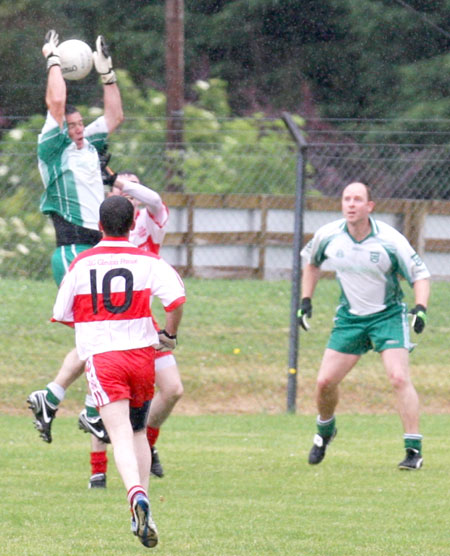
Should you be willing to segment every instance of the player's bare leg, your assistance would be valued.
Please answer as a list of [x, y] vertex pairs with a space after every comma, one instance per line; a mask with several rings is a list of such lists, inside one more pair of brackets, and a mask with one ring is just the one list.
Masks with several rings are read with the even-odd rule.
[[84, 370], [85, 362], [80, 360], [78, 356], [76, 348], [73, 348], [66, 356], [61, 367], [58, 372], [54, 380], [54, 383], [58, 384], [65, 390], [83, 374]]
[[166, 357], [158, 358], [155, 362], [155, 383], [157, 387], [157, 391], [151, 403], [147, 427], [147, 437], [151, 448], [152, 456], [152, 460], [151, 473], [159, 478], [163, 477], [164, 473], [155, 444], [159, 434], [159, 430], [162, 425], [169, 416], [176, 404], [183, 395], [183, 387], [179, 372], [174, 358], [171, 354]]
[[407, 349], [389, 349], [382, 352], [381, 355], [387, 374], [395, 393], [397, 401], [397, 406], [405, 433], [419, 434], [419, 398], [410, 377], [409, 366], [409, 355]]
[[155, 428], [160, 428], [165, 421], [169, 416], [176, 404], [183, 395], [183, 387], [177, 366], [176, 364], [165, 367], [161, 369], [156, 366], [155, 383], [158, 389], [151, 403], [148, 421], [148, 426]]
[[423, 463], [422, 452], [422, 436], [419, 432], [419, 397], [410, 377], [409, 364], [409, 354], [407, 349], [387, 349], [382, 352], [381, 355], [387, 374], [395, 393], [396, 397], [398, 410], [404, 431], [404, 444], [406, 453], [406, 457], [399, 465], [399, 469], [413, 470], [421, 468]]
[[311, 464], [317, 464], [321, 462], [325, 456], [326, 448], [336, 435], [337, 431], [334, 414], [339, 400], [339, 384], [348, 373], [352, 369], [359, 359], [359, 355], [341, 353], [331, 349], [327, 348], [324, 353], [316, 384], [316, 401], [318, 410], [317, 427], [317, 433], [314, 438], [313, 446], [309, 454], [308, 461]]
[[341, 353], [331, 349], [327, 348], [324, 353], [316, 382], [316, 398], [317, 406], [320, 417], [324, 420], [332, 418], [339, 399], [338, 387], [340, 383], [355, 365], [361, 356], [358, 355]]
[[127, 494], [132, 512], [132, 525], [133, 531], [145, 546], [152, 547], [158, 543], [158, 533], [151, 515], [148, 493], [150, 462], [150, 450], [144, 428], [134, 432], [130, 420], [129, 400], [119, 400], [100, 408], [100, 414], [107, 430], [113, 446], [114, 456], [117, 468], [127, 490]]

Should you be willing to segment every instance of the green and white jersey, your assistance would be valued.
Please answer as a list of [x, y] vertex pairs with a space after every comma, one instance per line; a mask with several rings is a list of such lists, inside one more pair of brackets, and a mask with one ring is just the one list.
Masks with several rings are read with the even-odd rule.
[[404, 236], [388, 224], [370, 218], [372, 232], [363, 240], [358, 242], [349, 234], [345, 218], [321, 227], [301, 252], [303, 262], [319, 267], [326, 260], [335, 272], [341, 288], [340, 302], [351, 314], [361, 316], [374, 314], [401, 302], [403, 295], [397, 275], [403, 276], [411, 286], [416, 280], [428, 278], [430, 275], [425, 265]]
[[97, 119], [85, 128], [84, 147], [77, 149], [76, 144], [69, 138], [66, 121], [62, 130], [51, 114], [47, 113], [46, 121], [38, 138], [38, 166], [46, 190], [41, 197], [40, 209], [44, 214], [57, 213], [67, 221], [85, 228], [98, 230], [98, 213], [99, 207], [104, 198], [104, 188], [102, 180], [98, 152], [105, 145], [108, 132], [106, 122], [103, 116]]

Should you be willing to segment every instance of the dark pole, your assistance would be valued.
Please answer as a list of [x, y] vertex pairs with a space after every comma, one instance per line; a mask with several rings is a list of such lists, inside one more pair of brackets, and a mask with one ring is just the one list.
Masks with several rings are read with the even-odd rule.
[[167, 127], [166, 149], [168, 158], [167, 183], [167, 190], [183, 190], [181, 164], [183, 152], [184, 80], [184, 0], [166, 0], [165, 5], [166, 37], [166, 59]]
[[293, 253], [292, 285], [291, 292], [289, 347], [287, 396], [287, 411], [293, 413], [296, 411], [298, 359], [299, 333], [297, 319], [297, 313], [299, 305], [301, 274], [301, 262], [300, 253], [302, 245], [303, 237], [304, 193], [304, 175], [307, 144], [296, 124], [288, 113], [283, 113], [282, 118], [297, 145], [298, 149], [296, 176], [296, 188]]

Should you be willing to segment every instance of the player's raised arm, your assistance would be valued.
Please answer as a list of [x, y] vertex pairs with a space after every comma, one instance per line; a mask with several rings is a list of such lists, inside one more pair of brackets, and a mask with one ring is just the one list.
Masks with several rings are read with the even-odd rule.
[[108, 47], [103, 36], [99, 35], [96, 41], [96, 51], [93, 52], [94, 65], [101, 78], [104, 92], [104, 115], [107, 125], [109, 133], [113, 132], [122, 122], [124, 118], [120, 91], [117, 84], [117, 79], [113, 67], [111, 58]]
[[147, 207], [150, 213], [155, 216], [159, 215], [164, 206], [162, 199], [159, 193], [146, 186], [128, 178], [131, 176], [119, 173], [114, 183], [114, 187], [118, 187], [124, 195], [129, 195]]
[[60, 58], [58, 50], [59, 38], [55, 30], [49, 30], [45, 37], [45, 42], [42, 48], [42, 52], [47, 61], [47, 71], [48, 73], [46, 95], [45, 99], [47, 107], [50, 113], [62, 129], [63, 124], [67, 94], [65, 81], [62, 75]]

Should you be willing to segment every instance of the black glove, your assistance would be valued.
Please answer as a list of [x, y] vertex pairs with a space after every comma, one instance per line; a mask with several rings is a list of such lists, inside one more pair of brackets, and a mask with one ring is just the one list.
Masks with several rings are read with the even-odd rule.
[[307, 297], [303, 297], [301, 302], [301, 306], [297, 313], [298, 323], [306, 332], [310, 327], [307, 321], [307, 317], [310, 318], [312, 317], [312, 309], [311, 298]]
[[104, 168], [106, 170], [102, 171], [102, 178], [103, 184], [112, 187], [114, 184], [118, 175], [117, 173], [113, 172], [111, 172], [108, 168]]
[[112, 155], [107, 152], [107, 145], [98, 153], [99, 157], [101, 170], [102, 180], [104, 185], [112, 186], [117, 178], [117, 173], [114, 173], [108, 166], [110, 160]]
[[159, 340], [159, 344], [154, 344], [153, 346], [157, 351], [162, 352], [171, 351], [175, 349], [177, 342], [177, 335], [171, 335], [167, 333], [165, 329], [158, 332]]
[[427, 308], [420, 304], [418, 304], [409, 312], [413, 316], [411, 324], [415, 333], [419, 334], [423, 332], [427, 321], [426, 309]]

